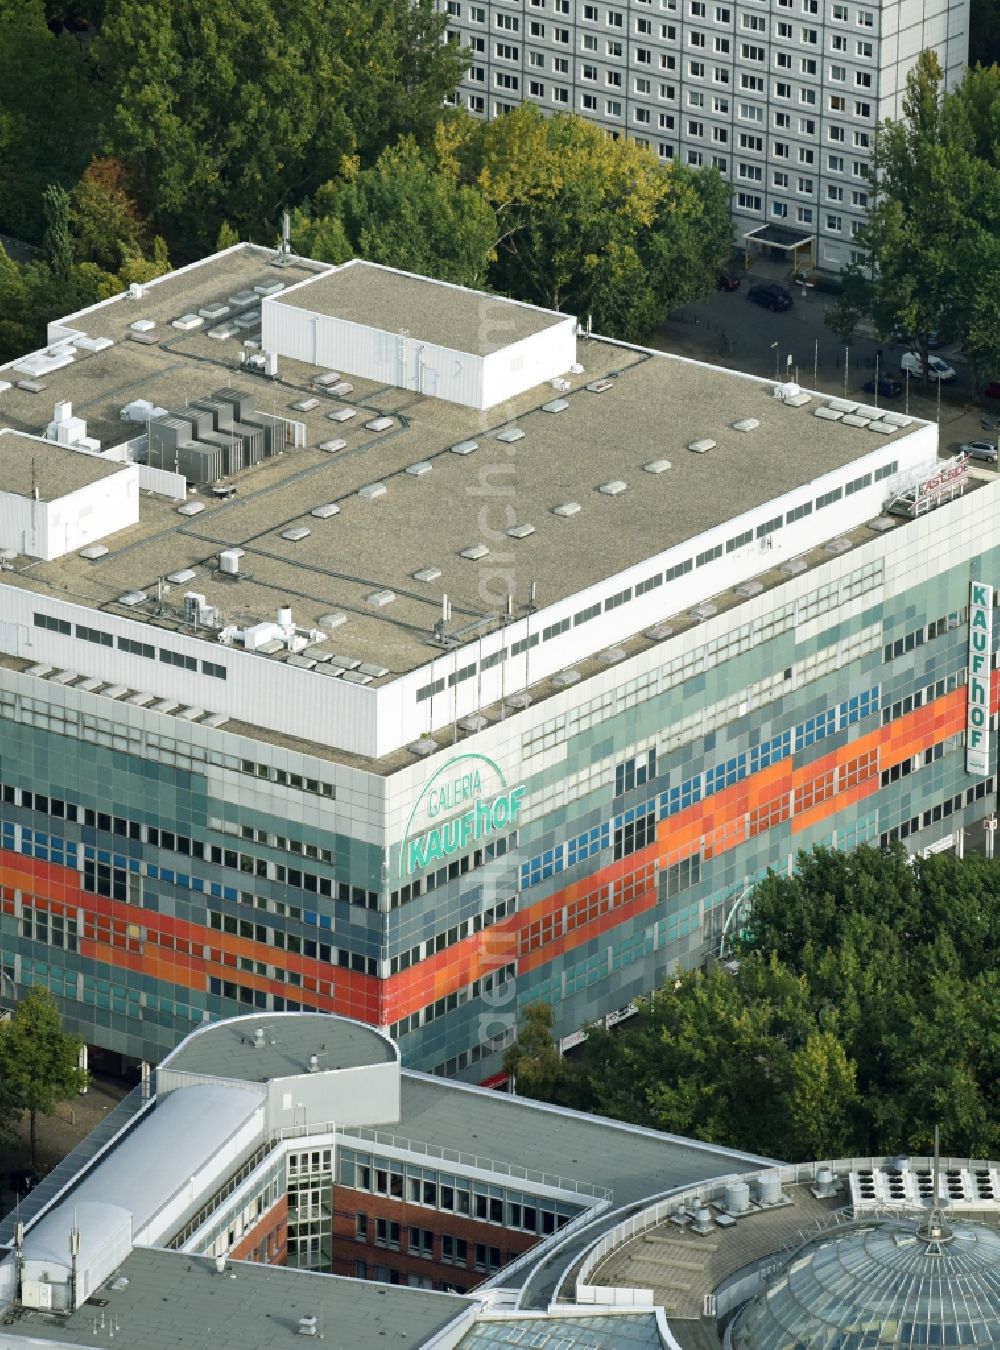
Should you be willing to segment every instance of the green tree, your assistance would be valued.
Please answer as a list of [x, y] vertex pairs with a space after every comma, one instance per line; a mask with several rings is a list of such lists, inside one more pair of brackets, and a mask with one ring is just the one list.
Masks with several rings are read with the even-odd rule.
[[42, 256], [54, 279], [59, 283], [68, 284], [72, 278], [73, 260], [73, 251], [70, 232], [70, 198], [66, 190], [56, 183], [47, 187], [43, 193], [43, 206], [46, 222], [42, 245]]
[[96, 125], [96, 99], [87, 77], [85, 52], [68, 33], [58, 37], [48, 28], [43, 0], [0, 0], [0, 229], [32, 241], [39, 241], [44, 225], [41, 197], [46, 186], [55, 183], [68, 187], [78, 179], [92, 152]]
[[146, 0], [109, 0], [96, 54], [110, 106], [104, 130], [105, 147], [124, 161], [140, 205], [184, 256], [195, 256], [227, 220], [243, 238], [271, 238], [283, 207], [303, 200], [335, 175], [344, 155], [357, 152], [370, 161], [405, 128], [430, 135], [444, 98], [460, 79], [465, 60], [459, 50], [441, 41], [446, 19], [426, 0], [246, 0], [236, 8], [226, 0], [177, 0], [166, 6]]
[[129, 258], [145, 254], [150, 246], [148, 223], [142, 219], [135, 203], [127, 193], [125, 169], [119, 161], [109, 158], [94, 158], [71, 193], [69, 218], [74, 259], [81, 263], [89, 262], [110, 273], [116, 273]]
[[811, 1031], [804, 1043], [790, 1054], [788, 1068], [788, 1089], [786, 1103], [788, 1114], [789, 1143], [792, 1150], [811, 1158], [830, 1158], [844, 1155], [851, 1138], [851, 1114], [857, 1099], [856, 1068], [833, 1031]]
[[518, 1031], [516, 1040], [504, 1055], [503, 1070], [514, 1078], [517, 1089], [524, 1095], [554, 1100], [558, 1099], [564, 1076], [562, 1058], [552, 1036], [553, 1016], [551, 1007], [541, 1001], [527, 1006], [524, 1011], [522, 1025]]
[[406, 137], [382, 153], [370, 170], [359, 169], [356, 160], [346, 160], [339, 178], [325, 185], [293, 215], [293, 240], [298, 252], [335, 263], [353, 255], [466, 286], [484, 286], [498, 228], [495, 215], [477, 187], [460, 183], [456, 164], [436, 165], [432, 153], [422, 151], [412, 137]]
[[937, 330], [959, 338], [974, 333], [970, 349], [980, 375], [1000, 368], [997, 334], [989, 312], [1000, 271], [1000, 236], [995, 225], [1000, 202], [1000, 162], [996, 129], [1000, 115], [1000, 70], [972, 70], [957, 90], [944, 92], [942, 70], [934, 52], [924, 51], [908, 75], [900, 120], [883, 122], [877, 130], [871, 172], [871, 205], [855, 245], [864, 250], [865, 264], [847, 269], [844, 293], [827, 321], [845, 339], [863, 313], [869, 315], [883, 338], [898, 330], [907, 333], [927, 370], [928, 335]]
[[0, 1025], [0, 1079], [8, 1088], [13, 1106], [29, 1113], [31, 1162], [34, 1166], [37, 1158], [37, 1115], [51, 1115], [59, 1102], [66, 1100], [86, 1086], [88, 1074], [79, 1068], [80, 1039], [64, 1032], [54, 998], [44, 986], [33, 986], [17, 1006], [11, 1019]]
[[678, 166], [661, 166], [653, 153], [631, 140], [612, 140], [587, 120], [566, 113], [545, 119], [534, 105], [525, 104], [503, 118], [470, 130], [461, 155], [498, 219], [497, 260], [491, 274], [497, 288], [518, 298], [584, 316], [591, 314], [596, 330], [625, 339], [643, 336], [677, 303], [714, 289], [717, 271], [731, 250], [727, 191], [713, 170], [697, 173]]

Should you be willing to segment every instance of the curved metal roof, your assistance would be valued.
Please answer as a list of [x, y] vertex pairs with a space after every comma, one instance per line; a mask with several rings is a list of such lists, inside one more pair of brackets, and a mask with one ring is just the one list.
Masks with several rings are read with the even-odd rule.
[[[174, 1197], [252, 1114], [263, 1106], [260, 1094], [242, 1086], [212, 1085], [197, 1085], [171, 1093], [156, 1104], [139, 1129], [133, 1132], [60, 1204], [27, 1233], [22, 1254], [26, 1261], [50, 1261], [67, 1269], [69, 1265], [70, 1233], [76, 1223], [80, 1233], [80, 1258], [83, 1263], [118, 1240], [123, 1220], [131, 1219], [131, 1236], [137, 1233]], [[202, 1203], [203, 1191], [195, 1194], [195, 1203]]]
[[888, 1220], [842, 1229], [814, 1240], [799, 1250], [736, 1320], [732, 1343], [735, 1350], [891, 1350], [920, 1346], [1000, 1346], [1000, 1233], [974, 1222], [954, 1222], [948, 1239], [937, 1243], [920, 1238], [914, 1221]]

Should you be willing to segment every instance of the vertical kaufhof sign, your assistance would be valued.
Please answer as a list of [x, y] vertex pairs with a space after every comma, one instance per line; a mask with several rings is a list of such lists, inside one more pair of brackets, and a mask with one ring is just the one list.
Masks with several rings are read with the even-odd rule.
[[990, 738], [989, 734], [992, 630], [993, 586], [974, 582], [970, 586], [968, 673], [967, 740], [966, 773], [984, 778], [990, 775]]

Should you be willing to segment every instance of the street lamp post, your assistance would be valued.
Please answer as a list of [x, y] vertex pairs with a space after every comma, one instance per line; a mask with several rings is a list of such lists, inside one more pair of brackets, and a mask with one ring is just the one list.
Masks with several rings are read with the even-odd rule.
[[776, 363], [775, 374], [775, 379], [777, 383], [780, 379], [780, 361], [779, 342], [776, 340], [770, 344], [771, 349], [775, 351], [775, 359]]
[[849, 346], [845, 346], [844, 380], [844, 397], [847, 398], [848, 394], [848, 380], [849, 358]]

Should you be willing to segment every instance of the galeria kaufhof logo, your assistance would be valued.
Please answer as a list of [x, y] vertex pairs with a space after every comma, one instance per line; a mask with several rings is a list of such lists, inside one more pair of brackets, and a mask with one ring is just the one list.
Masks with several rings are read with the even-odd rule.
[[400, 873], [409, 875], [435, 862], [463, 852], [494, 835], [516, 829], [525, 788], [522, 784], [511, 788], [498, 764], [484, 755], [472, 753], [453, 757], [435, 773], [421, 791], [407, 821], [400, 852]]

